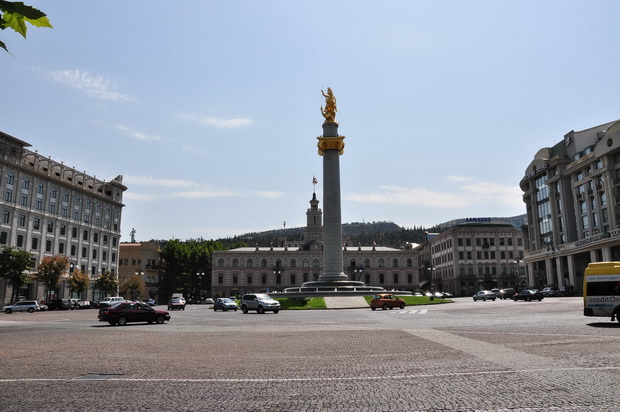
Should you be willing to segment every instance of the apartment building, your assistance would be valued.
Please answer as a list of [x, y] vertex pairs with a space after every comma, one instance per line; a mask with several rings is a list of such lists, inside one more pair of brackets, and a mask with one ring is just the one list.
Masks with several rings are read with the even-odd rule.
[[153, 299], [160, 304], [159, 289], [159, 285], [161, 261], [160, 255], [161, 245], [159, 241], [152, 240], [147, 242], [141, 242], [121, 243], [119, 250], [119, 263], [118, 270], [120, 295], [128, 299], [131, 298], [130, 294], [123, 289], [123, 285], [131, 276], [138, 275], [142, 283], [142, 288], [137, 298], [141, 300]]
[[[31, 253], [37, 265], [44, 256], [62, 255], [68, 257], [71, 263], [67, 271], [78, 268], [91, 277], [91, 286], [86, 296], [79, 297], [90, 300], [96, 292], [94, 282], [99, 275], [106, 272], [116, 273], [118, 265], [123, 192], [128, 189], [123, 185], [121, 174], [110, 181], [101, 180], [47, 157], [27, 149], [32, 145], [0, 131], [0, 245], [20, 248]], [[33, 280], [22, 289], [19, 294], [29, 299], [42, 299], [44, 295], [43, 285]], [[52, 296], [63, 298], [70, 297], [67, 283], [64, 279], [56, 289], [50, 292]], [[0, 302], [5, 302], [11, 297], [10, 286], [0, 277]], [[31, 273], [36, 273], [36, 266]]]

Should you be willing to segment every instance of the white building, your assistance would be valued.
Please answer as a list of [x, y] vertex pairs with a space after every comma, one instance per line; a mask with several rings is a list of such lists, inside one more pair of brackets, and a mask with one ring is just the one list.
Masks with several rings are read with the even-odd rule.
[[[16, 247], [30, 252], [37, 264], [46, 256], [63, 255], [68, 257], [71, 263], [69, 271], [78, 268], [90, 275], [93, 282], [99, 275], [108, 271], [116, 274], [118, 263], [123, 191], [127, 189], [122, 183], [121, 175], [108, 182], [101, 180], [27, 149], [31, 145], [0, 131], [0, 245]], [[43, 286], [33, 280], [19, 294], [31, 299], [40, 299], [44, 297]], [[0, 277], [0, 303], [10, 299], [10, 287]], [[60, 298], [70, 297], [65, 280], [51, 293]], [[86, 296], [80, 297], [91, 299], [95, 291], [91, 288]]]

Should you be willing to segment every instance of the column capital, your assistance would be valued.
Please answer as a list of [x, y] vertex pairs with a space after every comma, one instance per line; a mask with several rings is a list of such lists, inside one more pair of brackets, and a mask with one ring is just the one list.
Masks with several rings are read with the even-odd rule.
[[319, 141], [317, 145], [318, 147], [318, 155], [323, 156], [325, 150], [339, 150], [339, 155], [343, 155], [343, 150], [345, 145], [343, 139], [344, 141], [345, 136], [328, 137], [322, 136], [316, 137]]

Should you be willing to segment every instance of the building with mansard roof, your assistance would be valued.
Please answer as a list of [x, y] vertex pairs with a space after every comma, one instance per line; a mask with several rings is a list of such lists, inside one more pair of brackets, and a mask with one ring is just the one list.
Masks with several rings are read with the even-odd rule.
[[[262, 292], [281, 291], [286, 288], [300, 286], [305, 282], [317, 280], [323, 269], [323, 235], [322, 212], [314, 192], [306, 213], [307, 223], [301, 240], [284, 240], [281, 245], [266, 247], [245, 247], [222, 251], [213, 251], [211, 287], [214, 296], [233, 296], [251, 292]], [[407, 290], [412, 291], [418, 287], [417, 253], [414, 244], [408, 244], [399, 249], [376, 245], [364, 246], [352, 246], [344, 244], [343, 249], [343, 272], [348, 275], [350, 280], [360, 280], [369, 285], [383, 287], [387, 290]]]
[[[99, 275], [106, 272], [116, 273], [118, 265], [123, 192], [128, 189], [122, 184], [121, 174], [110, 181], [104, 181], [32, 151], [27, 148], [32, 145], [0, 131], [0, 246], [16, 247], [30, 252], [37, 265], [44, 256], [62, 255], [68, 257], [71, 263], [64, 278], [76, 267], [90, 276], [91, 286], [85, 296], [71, 296], [86, 299], [97, 298], [98, 291], [94, 289], [94, 282]], [[18, 293], [28, 299], [43, 299], [45, 292], [42, 285], [33, 280]], [[67, 281], [63, 280], [55, 290], [50, 291], [51, 297], [64, 298], [70, 297]], [[0, 277], [0, 302], [6, 303], [11, 295], [10, 286]]]

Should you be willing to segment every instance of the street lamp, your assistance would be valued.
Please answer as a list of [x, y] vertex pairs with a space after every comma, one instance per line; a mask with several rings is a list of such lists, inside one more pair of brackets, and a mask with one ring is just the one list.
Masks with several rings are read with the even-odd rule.
[[514, 279], [515, 285], [515, 289], [518, 289], [520, 285], [520, 280], [519, 263], [523, 260], [519, 257], [516, 257], [513, 262], [515, 265], [515, 281]]
[[198, 302], [200, 302], [202, 298], [202, 277], [206, 274], [199, 272], [195, 274], [198, 277], [199, 281], [198, 300]]
[[358, 267], [353, 270], [354, 276], [354, 280], [359, 281], [362, 279], [362, 275], [364, 270], [364, 266], [360, 265]]

